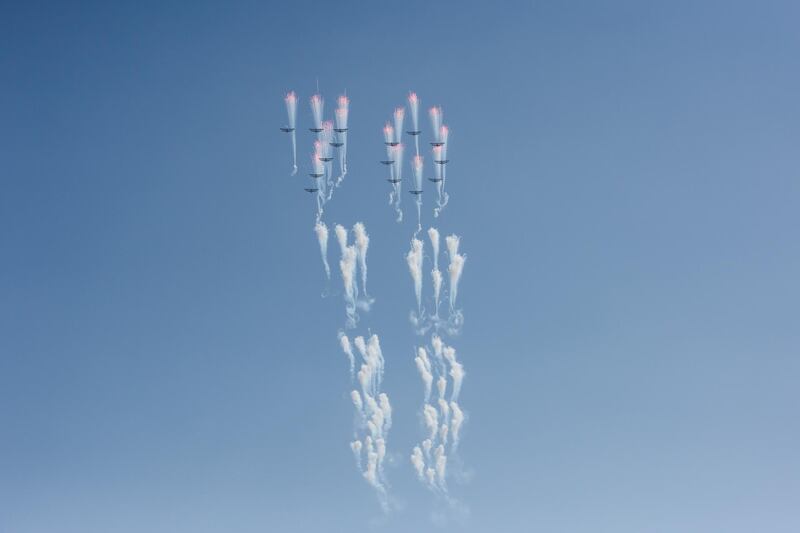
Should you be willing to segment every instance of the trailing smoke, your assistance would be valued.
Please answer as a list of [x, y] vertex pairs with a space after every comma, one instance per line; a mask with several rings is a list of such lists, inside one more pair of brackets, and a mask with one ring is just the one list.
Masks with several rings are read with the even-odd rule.
[[411, 242], [411, 248], [406, 257], [408, 266], [413, 282], [417, 305], [417, 319], [421, 320], [423, 316], [421, 296], [422, 290], [422, 276], [423, 254], [423, 243], [420, 239], [413, 238]]
[[413, 159], [414, 185], [416, 208], [417, 206], [418, 222], [417, 231], [415, 232], [415, 236], [422, 228], [421, 223], [422, 191], [423, 169], [423, 158], [417, 154]]
[[338, 187], [347, 173], [347, 137], [349, 106], [349, 98], [345, 95], [338, 97], [338, 106], [335, 112], [335, 132], [336, 142], [341, 144], [339, 151], [340, 175], [337, 179], [335, 185]]
[[322, 222], [317, 221], [314, 230], [318, 240], [322, 259], [327, 279], [330, 279], [330, 270], [327, 258], [328, 234], [328, 227]]
[[291, 136], [293, 169], [291, 173], [292, 176], [296, 175], [298, 171], [296, 152], [296, 127], [297, 105], [297, 96], [294, 91], [290, 91], [285, 98], [285, 102], [288, 118], [288, 123], [287, 127]]
[[408, 98], [409, 108], [411, 113], [412, 125], [412, 130], [408, 133], [414, 137], [415, 143], [415, 155], [419, 157], [419, 135], [420, 133], [418, 121], [419, 101], [415, 92], [410, 92]]

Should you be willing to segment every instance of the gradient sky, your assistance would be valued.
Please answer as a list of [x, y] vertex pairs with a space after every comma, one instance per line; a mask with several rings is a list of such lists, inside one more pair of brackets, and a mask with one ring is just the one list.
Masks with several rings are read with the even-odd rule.
[[[440, 507], [414, 478], [407, 454], [423, 432], [417, 416], [422, 392], [413, 362], [414, 336], [407, 319], [415, 298], [403, 257], [413, 226], [395, 224], [387, 201], [381, 125], [411, 89], [425, 105], [442, 104], [452, 132], [448, 176], [452, 201], [438, 227], [460, 234], [468, 258], [459, 296], [467, 320], [455, 343], [468, 374], [460, 401], [469, 415], [460, 450], [469, 482], [451, 481], [452, 493], [471, 509], [469, 519], [437, 526], [444, 531], [606, 533], [800, 531], [800, 238], [800, 8], [797, 2], [575, 2], [504, 3], [260, 2], [5, 3], [0, 23], [0, 533], [137, 533], [212, 532], [427, 531]], [[388, 474], [399, 510], [382, 519], [375, 496], [355, 470], [348, 444], [353, 429], [347, 365], [335, 337], [345, 318], [340, 294], [321, 299], [325, 283], [314, 234], [312, 202], [290, 170], [282, 95], [291, 88], [300, 94], [299, 128], [311, 121], [307, 102], [318, 80], [329, 106], [344, 89], [351, 98], [350, 174], [327, 211], [327, 223], [364, 221], [370, 234], [370, 287], [377, 303], [361, 324], [380, 335], [388, 367], [384, 384], [395, 410]], [[302, 131], [297, 156], [305, 165], [312, 139]]]

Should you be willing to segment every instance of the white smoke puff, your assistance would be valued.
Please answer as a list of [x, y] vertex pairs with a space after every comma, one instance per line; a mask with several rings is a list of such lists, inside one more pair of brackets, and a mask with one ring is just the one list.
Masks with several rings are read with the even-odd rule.
[[412, 452], [411, 459], [412, 464], [414, 467], [417, 477], [421, 482], [424, 478], [425, 463], [423, 457], [422, 452], [419, 446], [415, 446]]
[[434, 269], [438, 271], [438, 258], [440, 247], [440, 235], [436, 227], [431, 227], [428, 231], [428, 235], [431, 242], [433, 253]]
[[458, 251], [460, 243], [460, 238], [456, 235], [451, 235], [446, 237], [446, 242], [448, 253], [452, 261], [452, 257], [458, 254]]
[[455, 308], [455, 304], [457, 296], [458, 286], [466, 257], [459, 254], [457, 254], [453, 256], [452, 255], [448, 269], [450, 280], [450, 306], [452, 312]]
[[357, 320], [355, 310], [355, 296], [354, 281], [356, 265], [356, 251], [354, 246], [347, 246], [343, 251], [342, 257], [340, 261], [340, 268], [344, 286], [347, 320], [347, 327], [351, 328], [355, 326]]
[[359, 440], [355, 440], [350, 443], [351, 449], [354, 455], [358, 468], [361, 469], [361, 456], [362, 444]]
[[442, 282], [443, 278], [441, 273], [437, 268], [431, 271], [433, 290], [434, 288], [435, 316], [438, 316], [438, 311], [440, 299], [441, 290]]
[[440, 427], [439, 435], [442, 443], [445, 444], [447, 443], [448, 433], [448, 425], [443, 423]]
[[393, 196], [389, 196], [394, 199], [394, 207], [397, 214], [396, 222], [401, 222], [403, 219], [403, 212], [400, 206], [401, 204], [401, 197], [403, 173], [404, 153], [404, 144], [398, 144], [390, 148], [390, 160], [395, 162], [391, 165], [393, 168]]
[[437, 456], [436, 461], [436, 474], [438, 483], [440, 487], [444, 488], [446, 485], [445, 481], [446, 473], [446, 465], [447, 459], [446, 455], [442, 454]]
[[395, 136], [394, 141], [400, 143], [403, 130], [403, 126], [405, 110], [403, 107], [397, 107], [394, 112], [394, 128]]
[[423, 243], [421, 240], [414, 238], [411, 242], [411, 249], [406, 256], [408, 267], [414, 283], [414, 287], [418, 310], [421, 314], [422, 273], [423, 255]]
[[373, 420], [368, 420], [367, 423], [367, 427], [370, 434], [373, 438], [379, 437], [380, 433], [378, 426]]
[[384, 429], [387, 433], [391, 427], [392, 423], [392, 409], [388, 397], [385, 393], [379, 393], [379, 404], [384, 420]]
[[465, 374], [463, 367], [458, 361], [452, 361], [449, 374], [453, 380], [453, 390], [451, 396], [451, 401], [457, 401]]
[[377, 381], [376, 386], [379, 386], [382, 380], [384, 369], [384, 360], [380, 346], [379, 337], [374, 333], [370, 338], [366, 348], [368, 356], [376, 371], [376, 377]]
[[441, 339], [438, 335], [434, 334], [432, 337], [431, 342], [433, 349], [433, 353], [436, 360], [442, 372], [444, 372], [443, 351], [444, 345]]
[[371, 378], [371, 372], [370, 368], [368, 364], [362, 364], [360, 369], [357, 374], [358, 381], [361, 386], [362, 392], [366, 396], [370, 390]]
[[432, 447], [432, 441], [429, 439], [425, 439], [422, 443], [422, 447], [425, 453], [425, 457], [430, 457], [430, 451]]
[[382, 465], [386, 454], [386, 448], [385, 441], [382, 437], [375, 440], [378, 467], [379, 473], [382, 469]]
[[450, 408], [452, 413], [451, 426], [451, 432], [453, 440], [453, 448], [455, 449], [459, 441], [459, 436], [461, 427], [464, 421], [464, 413], [456, 402], [450, 402]]
[[337, 240], [339, 244], [341, 252], [343, 256], [348, 245], [348, 234], [346, 229], [340, 224], [336, 224], [334, 230]]
[[317, 222], [314, 229], [317, 237], [324, 267], [327, 279], [330, 279], [330, 270], [327, 258], [328, 234], [328, 227], [322, 222]]
[[450, 410], [447, 401], [442, 398], [441, 397], [438, 401], [439, 408], [441, 413], [441, 417], [443, 421], [443, 423], [447, 423], [449, 419]]
[[354, 225], [353, 229], [355, 237], [355, 243], [359, 265], [361, 273], [362, 287], [365, 297], [367, 294], [367, 265], [366, 258], [369, 245], [369, 237], [363, 223], [359, 222]]
[[[440, 161], [447, 161], [447, 154], [449, 143], [449, 128], [445, 125], [440, 126], [440, 133], [439, 138], [442, 143], [440, 155], [441, 158]], [[442, 176], [446, 178], [446, 172], [447, 164], [445, 163], [441, 165], [442, 167]]]
[[444, 398], [445, 393], [446, 389], [446, 380], [444, 377], [440, 376], [437, 381], [437, 386], [439, 398], [440, 399]]
[[374, 424], [376, 432], [374, 435], [378, 436], [383, 435], [384, 422], [384, 418], [383, 411], [378, 408], [373, 411], [372, 416], [370, 421]]
[[351, 390], [351, 399], [356, 409], [359, 413], [363, 413], [363, 404], [361, 396], [357, 390]]
[[344, 334], [340, 334], [339, 340], [343, 351], [347, 356], [349, 361], [350, 369], [350, 375], [352, 380], [354, 372], [354, 367], [355, 363], [354, 356], [350, 342], [348, 337]]
[[415, 360], [416, 365], [421, 378], [424, 384], [425, 392], [425, 401], [427, 402], [430, 396], [433, 378], [430, 366], [430, 364], [425, 351], [421, 346], [418, 350], [418, 354]]
[[432, 468], [427, 468], [426, 473], [426, 480], [427, 484], [431, 487], [435, 487], [435, 477], [436, 473], [434, 469]]
[[438, 428], [438, 414], [435, 408], [428, 404], [425, 404], [423, 411], [423, 415], [425, 424], [429, 432], [429, 437], [431, 440], [435, 440]]
[[354, 344], [358, 350], [360, 355], [361, 355], [363, 360], [368, 363], [369, 361], [369, 357], [367, 353], [366, 344], [364, 340], [363, 336], [358, 336], [354, 338]]

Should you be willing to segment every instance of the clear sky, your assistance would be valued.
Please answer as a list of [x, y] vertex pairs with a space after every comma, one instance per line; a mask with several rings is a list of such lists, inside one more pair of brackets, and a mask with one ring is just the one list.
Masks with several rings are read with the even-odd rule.
[[[281, 2], [5, 3], [0, 25], [0, 533], [103, 533], [388, 531], [429, 531], [438, 505], [415, 479], [407, 457], [423, 431], [418, 418], [422, 388], [412, 360], [416, 339], [406, 317], [415, 300], [404, 257], [413, 226], [395, 224], [387, 197], [380, 126], [411, 89], [425, 106], [442, 104], [451, 133], [448, 181], [452, 201], [438, 227], [461, 235], [467, 262], [459, 296], [467, 322], [455, 344], [468, 373], [460, 401], [469, 415], [460, 452], [471, 479], [450, 489], [472, 512], [468, 520], [437, 527], [463, 532], [795, 532], [800, 530], [800, 308], [800, 35], [798, 2], [579, 2]], [[326, 212], [327, 223], [364, 221], [370, 234], [370, 288], [377, 302], [361, 324], [380, 335], [387, 364], [384, 386], [395, 407], [388, 474], [399, 509], [383, 519], [373, 493], [352, 465], [348, 369], [335, 337], [345, 318], [340, 292], [328, 298], [313, 229], [313, 204], [290, 168], [282, 94], [298, 91], [300, 128], [310, 124], [308, 101], [317, 81], [330, 106], [344, 89], [351, 98], [349, 176]], [[301, 132], [297, 158], [307, 162], [311, 137]]]

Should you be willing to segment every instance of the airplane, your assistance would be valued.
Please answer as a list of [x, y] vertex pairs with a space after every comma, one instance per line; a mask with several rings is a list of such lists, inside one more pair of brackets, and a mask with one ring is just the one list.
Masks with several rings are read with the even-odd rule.
[[434, 183], [443, 181], [443, 178], [439, 177], [440, 178], [428, 178], [429, 181], [434, 182]]
[[390, 165], [394, 163], [396, 161], [392, 160], [383, 160], [379, 162], [385, 165]]
[[323, 131], [323, 129], [321, 128], [309, 128], [309, 131], [316, 133], [319, 133]]
[[403, 180], [396, 178], [387, 178], [387, 181], [393, 184], [395, 184], [400, 182]]
[[322, 162], [329, 162], [333, 160], [333, 158], [331, 157], [318, 157], [318, 160]]
[[435, 147], [440, 146], [442, 146], [446, 143], [442, 142], [431, 142], [430, 145]]
[[295, 128], [285, 127], [280, 127], [280, 130], [285, 133], [294, 132], [295, 130]]
[[386, 142], [384, 143], [388, 146], [396, 146], [400, 144], [399, 142]]
[[443, 165], [449, 162], [449, 160], [434, 160], [434, 163], [438, 164]]
[[324, 173], [310, 173], [309, 176], [315, 179], [322, 178], [324, 175]]
[[422, 194], [423, 191], [421, 190], [411, 190], [408, 192], [415, 195], [419, 195]]
[[342, 146], [345, 144], [342, 142], [329, 142], [330, 146], [337, 148]]
[[316, 188], [304, 188], [304, 190], [310, 193], [313, 193], [318, 191], [320, 189]]
[[339, 133], [343, 133], [348, 131], [348, 128], [334, 128], [334, 130], [332, 131]]
[[413, 136], [415, 136], [420, 135], [421, 131], [419, 130], [415, 130], [417, 131], [406, 131], [407, 134]]

